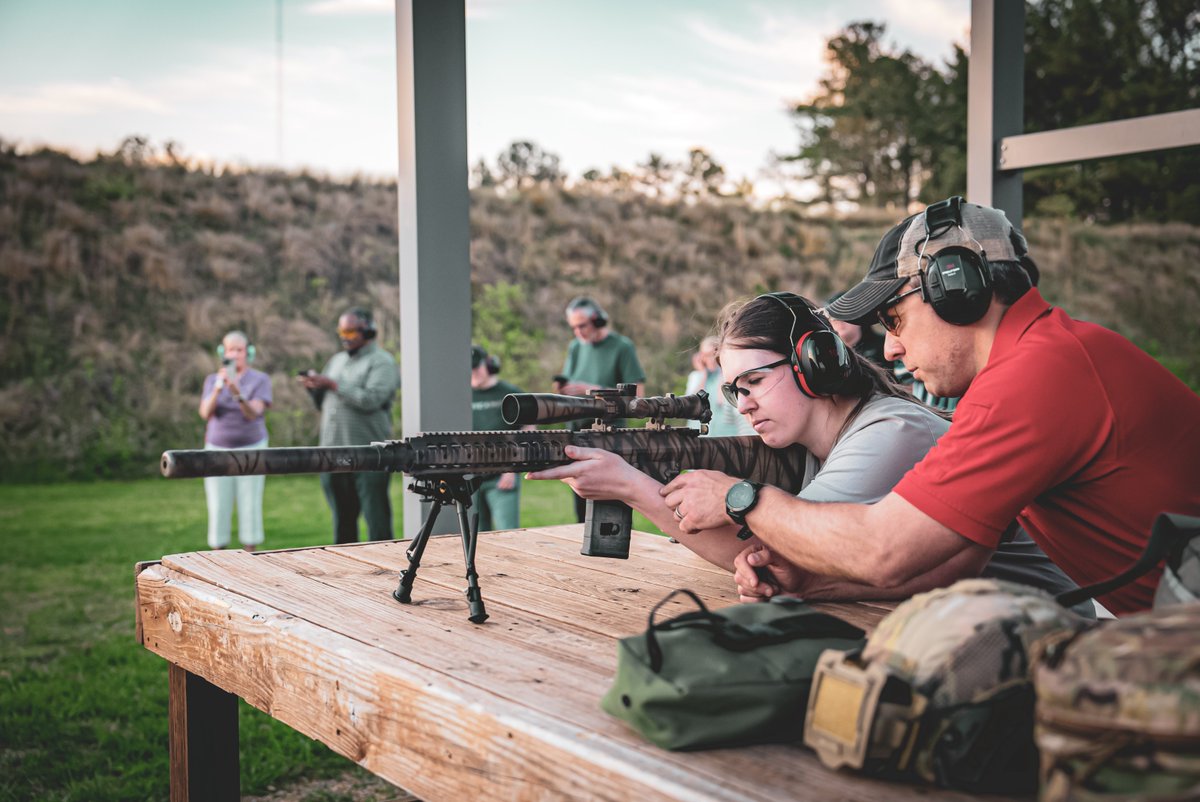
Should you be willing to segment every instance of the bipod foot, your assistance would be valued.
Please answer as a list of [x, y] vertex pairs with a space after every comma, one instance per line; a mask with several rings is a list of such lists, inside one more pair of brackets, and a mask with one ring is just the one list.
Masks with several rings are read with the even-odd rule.
[[411, 600], [412, 584], [415, 579], [415, 575], [410, 576], [410, 572], [406, 569], [400, 571], [399, 585], [392, 595], [397, 601], [403, 604], [410, 604]]
[[468, 600], [469, 610], [468, 620], [472, 623], [477, 624], [481, 624], [489, 618], [481, 594], [480, 588], [475, 587], [466, 589], [466, 595]]

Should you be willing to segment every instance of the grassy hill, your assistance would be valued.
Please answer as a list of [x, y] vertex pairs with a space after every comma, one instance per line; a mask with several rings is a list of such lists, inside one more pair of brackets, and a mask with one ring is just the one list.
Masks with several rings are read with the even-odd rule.
[[[357, 303], [376, 309], [382, 344], [399, 355], [395, 184], [364, 180], [334, 181], [306, 174], [189, 168], [133, 146], [86, 163], [48, 149], [25, 155], [0, 145], [0, 481], [149, 475], [163, 448], [196, 446], [203, 436], [196, 410], [202, 381], [215, 367], [214, 347], [227, 329], [244, 328], [259, 347], [257, 367], [273, 375], [275, 406], [267, 418], [273, 446], [315, 443], [317, 422], [308, 400], [289, 377], [299, 368], [320, 367], [337, 346], [332, 327], [340, 310]], [[571, 189], [544, 183], [520, 190], [474, 189], [470, 209], [475, 336], [505, 358], [505, 378], [531, 390], [548, 390], [570, 336], [561, 312], [570, 297], [587, 292], [608, 307], [617, 329], [637, 342], [652, 394], [681, 389], [690, 353], [726, 301], [765, 290], [790, 289], [819, 299], [859, 279], [879, 238], [902, 213], [873, 211], [843, 218], [809, 216], [799, 205], [764, 211], [732, 197], [666, 202], [611, 184], [585, 183]], [[1075, 315], [1119, 329], [1193, 385], [1200, 388], [1200, 331], [1193, 313], [1200, 298], [1200, 228], [1182, 224], [1105, 227], [1062, 220], [1028, 220], [1024, 228], [1043, 273], [1043, 294]]]

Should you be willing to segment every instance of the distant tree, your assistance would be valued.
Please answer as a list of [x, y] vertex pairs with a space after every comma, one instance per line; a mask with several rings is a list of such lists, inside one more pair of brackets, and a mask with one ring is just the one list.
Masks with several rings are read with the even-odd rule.
[[[1200, 107], [1200, 8], [1191, 0], [1037, 0], [1027, 3], [1025, 33], [1025, 132], [1035, 132]], [[1200, 223], [1200, 146], [1155, 153], [1026, 171], [1025, 194], [1027, 207], [1061, 210], [1101, 220], [1172, 219]]]
[[129, 135], [124, 138], [118, 147], [114, 155], [126, 164], [131, 165], [137, 165], [144, 164], [154, 153], [148, 137], [139, 135]]
[[800, 151], [786, 158], [800, 167], [801, 177], [818, 180], [826, 201], [852, 200], [869, 205], [899, 204], [904, 207], [915, 193], [920, 166], [917, 140], [923, 112], [916, 101], [933, 70], [928, 64], [910, 52], [890, 53], [881, 42], [887, 27], [881, 23], [855, 22], [827, 42], [828, 73], [819, 81], [819, 90], [810, 102], [797, 104], [791, 109], [800, 129]]
[[682, 194], [696, 197], [708, 195], [719, 195], [726, 176], [724, 167], [704, 148], [692, 148], [688, 153], [687, 160], [677, 173], [680, 190]]
[[673, 175], [677, 169], [677, 165], [669, 161], [659, 154], [651, 152], [645, 162], [636, 165], [638, 181], [652, 197], [662, 197], [665, 189], [669, 187]]
[[931, 69], [921, 83], [920, 93], [915, 102], [924, 112], [917, 117], [915, 127], [915, 151], [920, 169], [917, 199], [927, 204], [954, 195], [966, 195], [966, 166], [965, 149], [967, 125], [966, 103], [967, 99], [968, 55], [960, 46], [955, 45], [950, 59], [943, 70]]
[[539, 183], [560, 183], [564, 176], [560, 169], [560, 160], [558, 156], [543, 149], [535, 143], [528, 141], [515, 141], [498, 156], [497, 169], [500, 182], [517, 188], [523, 188]]
[[546, 382], [539, 363], [539, 353], [546, 334], [532, 324], [529, 312], [525, 305], [527, 293], [521, 286], [503, 281], [478, 287], [478, 296], [473, 303], [473, 340], [503, 360], [504, 378], [525, 389], [537, 388]]
[[477, 163], [471, 168], [471, 181], [474, 186], [483, 187], [490, 187], [496, 185], [497, 179], [487, 163], [486, 160], [481, 157]]
[[[867, 205], [906, 204], [915, 199], [927, 202], [965, 191], [965, 155], [968, 55], [958, 46], [941, 69], [911, 54], [883, 46], [884, 24], [856, 21], [828, 41], [829, 68], [812, 100], [792, 107], [800, 132], [800, 149], [779, 159], [799, 169], [798, 178], [817, 181], [822, 201], [853, 200]], [[1031, 0], [1026, 4], [1024, 130], [1029, 133], [1200, 107], [1200, 13], [1193, 0]], [[1200, 223], [1200, 148], [1190, 148], [1031, 170], [1025, 173], [1026, 208], [1114, 222], [1132, 219], [1172, 219]]]

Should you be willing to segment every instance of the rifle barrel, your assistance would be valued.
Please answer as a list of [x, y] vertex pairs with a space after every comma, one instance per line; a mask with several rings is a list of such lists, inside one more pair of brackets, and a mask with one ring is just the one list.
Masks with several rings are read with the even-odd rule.
[[247, 450], [175, 450], [163, 452], [161, 463], [162, 476], [169, 478], [192, 478], [210, 476], [238, 476], [242, 475], [388, 471], [398, 470], [383, 445], [379, 445], [313, 448], [300, 447]]

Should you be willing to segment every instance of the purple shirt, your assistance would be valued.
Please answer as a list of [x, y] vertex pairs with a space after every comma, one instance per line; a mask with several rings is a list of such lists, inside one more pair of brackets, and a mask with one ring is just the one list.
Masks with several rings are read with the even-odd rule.
[[[255, 444], [267, 438], [264, 416], [260, 416], [250, 421], [246, 420], [226, 385], [220, 390], [212, 417], [207, 422], [204, 442], [224, 448], [240, 448]], [[237, 381], [243, 398], [250, 400], [261, 400], [269, 407], [272, 401], [272, 388], [269, 375], [250, 368]], [[205, 379], [202, 397], [207, 397], [216, 382], [216, 374], [212, 373]]]

